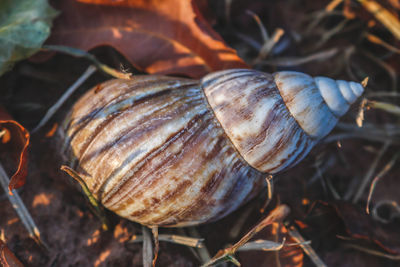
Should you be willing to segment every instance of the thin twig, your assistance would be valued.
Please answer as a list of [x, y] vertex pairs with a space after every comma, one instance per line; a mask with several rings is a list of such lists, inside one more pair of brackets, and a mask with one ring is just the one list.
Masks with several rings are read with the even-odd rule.
[[[179, 235], [161, 234], [158, 235], [158, 240], [160, 241], [173, 243], [175, 244], [187, 246], [191, 247], [200, 248], [204, 247], [203, 238], [196, 238]], [[143, 236], [141, 236], [135, 235], [129, 242], [133, 243], [142, 242], [143, 240]]]
[[[312, 19], [312, 20], [306, 28], [305, 32], [304, 30], [304, 35], [310, 35], [318, 25], [320, 25], [322, 20], [326, 17], [331, 16], [343, 16], [342, 12], [341, 11], [329, 10], [326, 8], [327, 9], [317, 11], [310, 14], [308, 17]], [[336, 0], [332, 0], [334, 1]]]
[[230, 26], [231, 20], [231, 15], [230, 17], [231, 11], [231, 5], [233, 0], [227, 0], [223, 1], [225, 2], [225, 20], [228, 26], [229, 24]]
[[382, 169], [376, 176], [373, 180], [370, 186], [366, 207], [366, 212], [367, 214], [371, 213], [369, 211], [370, 202], [372, 198], [372, 195], [375, 189], [378, 182], [384, 176], [390, 171], [396, 162], [398, 157], [400, 156], [400, 153], [396, 153], [392, 158]]
[[329, 12], [333, 11], [337, 6], [343, 2], [343, 0], [332, 0], [325, 8], [326, 11]]
[[297, 229], [293, 227], [289, 227], [288, 230], [289, 235], [298, 243], [303, 250], [310, 258], [314, 264], [318, 267], [325, 267], [327, 266], [322, 260], [316, 253], [309, 243], [307, 243], [297, 230]]
[[156, 226], [155, 226], [151, 227], [151, 228], [154, 240], [155, 249], [154, 250], [154, 257], [152, 262], [152, 266], [155, 267], [158, 256], [159, 248], [159, 240], [158, 227]]
[[1, 163], [0, 164], [0, 183], [12, 206], [16, 212], [20, 219], [23, 224], [27, 230], [31, 238], [32, 238], [37, 242], [42, 245], [47, 249], [49, 248], [45, 245], [41, 239], [39, 230], [29, 212], [16, 190], [12, 190], [12, 195], [8, 194], [9, 190], [8, 188], [9, 180], [8, 176], [5, 171]]
[[360, 198], [365, 190], [366, 187], [370, 181], [373, 175], [380, 160], [390, 145], [391, 143], [390, 141], [386, 141], [382, 147], [378, 154], [370, 166], [370, 167], [364, 177], [353, 198], [352, 203], [357, 203]]
[[242, 212], [237, 220], [235, 220], [235, 224], [232, 226], [228, 234], [229, 238], [234, 239], [238, 237], [244, 225], [248, 219], [252, 211], [254, 210], [255, 206], [256, 205], [251, 205]]
[[208, 266], [214, 265], [218, 263], [229, 261], [233, 263], [238, 266], [240, 266], [240, 264], [234, 255], [238, 249], [249, 241], [255, 234], [259, 232], [267, 226], [272, 224], [272, 223], [281, 221], [287, 216], [290, 211], [289, 207], [285, 205], [280, 205], [272, 211], [268, 216], [254, 227], [237, 242], [233, 245], [225, 249], [219, 251], [210, 261], [203, 265], [203, 267]]
[[152, 267], [153, 253], [152, 241], [151, 234], [150, 230], [145, 226], [142, 226], [143, 238], [143, 249], [142, 253], [143, 259], [143, 266], [146, 267]]
[[271, 38], [264, 42], [263, 46], [261, 48], [257, 57], [253, 60], [252, 65], [256, 65], [266, 58], [273, 48], [279, 41], [283, 35], [284, 34], [284, 30], [280, 28], [277, 28], [274, 32]]
[[394, 53], [400, 54], [400, 49], [389, 44], [384, 41], [377, 36], [369, 33], [368, 33], [364, 36], [368, 39], [367, 40], [371, 42], [382, 46], [388, 50]]
[[400, 106], [397, 106], [393, 104], [384, 102], [376, 101], [368, 101], [368, 107], [374, 108], [376, 109], [380, 109], [392, 114], [399, 116], [400, 116]]
[[366, 94], [368, 95], [365, 95], [369, 98], [378, 97], [400, 97], [400, 93], [398, 92], [381, 91], [379, 92], [370, 92]]
[[318, 48], [322, 46], [330, 39], [337, 34], [341, 32], [348, 22], [350, 20], [346, 18], [335, 26], [335, 27], [324, 32], [322, 36], [321, 35], [320, 40], [316, 45], [317, 49]]
[[384, 69], [389, 76], [391, 80], [391, 91], [395, 92], [397, 88], [397, 71], [390, 65], [372, 53], [369, 52], [365, 50], [360, 50], [360, 53], [364, 55], [368, 58], [370, 59], [383, 69]]
[[364, 115], [365, 111], [368, 101], [366, 98], [363, 98], [360, 104], [358, 114], [357, 112], [356, 120], [355, 120], [358, 127], [362, 127], [364, 120]]
[[261, 61], [259, 64], [264, 65], [269, 65], [273, 66], [282, 67], [296, 66], [308, 63], [313, 61], [326, 60], [336, 55], [339, 51], [337, 48], [333, 48], [326, 50], [308, 55], [303, 57], [284, 57]]
[[400, 126], [393, 124], [375, 125], [377, 124], [364, 123], [363, 127], [361, 128], [354, 124], [348, 123], [338, 123], [336, 127], [338, 129], [344, 130], [344, 133], [334, 134], [329, 136], [322, 141], [325, 143], [336, 142], [337, 140], [341, 140], [351, 138], [360, 138], [372, 141], [376, 141], [384, 143], [390, 140], [394, 144], [400, 144]]
[[328, 189], [329, 188], [331, 193], [333, 196], [335, 200], [339, 200], [342, 199], [340, 195], [335, 188], [332, 183], [330, 179], [328, 178], [325, 179]]
[[310, 185], [314, 183], [317, 179], [322, 177], [325, 172], [336, 163], [336, 161], [335, 157], [331, 156], [329, 158], [325, 160], [319, 165], [319, 164], [315, 166], [316, 170], [315, 174], [311, 177], [307, 183], [307, 185]]
[[261, 20], [257, 14], [250, 10], [246, 10], [246, 13], [251, 16], [255, 21], [257, 24], [260, 30], [263, 42], [265, 43], [266, 42], [270, 39], [267, 31], [265, 26], [263, 24]]
[[[202, 264], [206, 263], [207, 262], [211, 259], [211, 256], [208, 249], [205, 245], [201, 246], [196, 248], [197, 253], [200, 258]], [[187, 229], [192, 238], [194, 238], [204, 240], [201, 236], [196, 227], [190, 227]]]
[[366, 248], [353, 244], [346, 244], [345, 246], [349, 248], [355, 249], [366, 253], [372, 255], [380, 257], [383, 257], [392, 260], [399, 261], [400, 259], [400, 255], [394, 255], [382, 252], [379, 251]]
[[96, 71], [96, 67], [92, 65], [90, 65], [87, 69], [75, 83], [69, 88], [67, 90], [54, 105], [50, 108], [42, 119], [39, 123], [32, 131], [33, 134], [35, 132], [48, 122], [51, 118], [56, 112], [72, 94], [76, 89], [80, 86]]
[[397, 17], [375, 1], [371, 0], [359, 0], [359, 1], [364, 7], [366, 9], [392, 33], [399, 41], [400, 39], [400, 22], [398, 18]]
[[93, 55], [83, 50], [71, 47], [55, 45], [44, 45], [42, 49], [47, 50], [64, 53], [72, 56], [85, 58], [91, 61], [97, 68], [105, 73], [110, 75], [115, 78], [122, 79], [131, 79], [132, 74], [130, 73], [122, 72], [112, 68], [102, 63]]
[[272, 200], [273, 192], [273, 183], [271, 183], [271, 181], [273, 178], [273, 176], [272, 175], [268, 175], [265, 179], [265, 180], [267, 184], [267, 198], [263, 205], [260, 209], [260, 213], [264, 213], [265, 210], [271, 201]]

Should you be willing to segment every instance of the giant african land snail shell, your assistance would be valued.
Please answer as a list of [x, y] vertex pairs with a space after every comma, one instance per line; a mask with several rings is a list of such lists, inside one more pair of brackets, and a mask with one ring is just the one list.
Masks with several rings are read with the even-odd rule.
[[234, 69], [209, 74], [200, 81], [154, 75], [138, 76], [131, 80], [113, 80], [103, 83], [100, 92], [92, 89], [75, 104], [64, 124], [64, 150], [71, 160], [71, 165], [83, 178], [94, 195], [103, 205], [121, 216], [148, 226], [186, 226], [216, 220], [228, 214], [253, 197], [263, 188], [265, 173], [273, 174], [292, 167], [305, 157], [314, 145], [332, 130], [339, 118], [363, 92], [362, 84], [320, 77], [313, 78], [303, 73], [286, 71], [269, 74], [253, 70]]

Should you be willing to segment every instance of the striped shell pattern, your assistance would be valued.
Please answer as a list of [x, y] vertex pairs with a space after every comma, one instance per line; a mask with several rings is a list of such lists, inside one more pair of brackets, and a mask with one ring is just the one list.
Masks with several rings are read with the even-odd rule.
[[73, 107], [62, 127], [63, 150], [71, 165], [85, 181], [93, 194], [104, 206], [121, 216], [148, 226], [188, 226], [216, 220], [230, 213], [251, 199], [265, 186], [264, 179], [266, 173], [273, 174], [292, 167], [305, 157], [314, 145], [333, 129], [338, 119], [363, 92], [363, 88], [359, 83], [333, 80], [324, 77], [313, 78], [305, 74], [296, 72], [280, 72], [269, 74], [252, 70], [234, 69], [209, 74], [200, 81], [154, 75], [138, 76], [131, 80], [114, 80], [108, 81], [87, 92]]

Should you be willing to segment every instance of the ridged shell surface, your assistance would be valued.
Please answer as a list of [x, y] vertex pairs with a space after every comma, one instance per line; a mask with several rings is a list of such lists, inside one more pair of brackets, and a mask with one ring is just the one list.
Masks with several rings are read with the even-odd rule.
[[358, 83], [342, 81], [337, 81], [324, 77], [313, 78], [303, 73], [287, 71], [270, 74], [253, 70], [241, 69], [235, 69], [216, 72], [208, 75], [203, 78], [201, 83], [209, 104], [226, 133], [244, 159], [252, 166], [260, 171], [273, 174], [292, 167], [305, 157], [314, 145], [323, 137], [331, 131], [336, 124], [339, 117], [345, 113], [349, 107], [363, 92], [363, 87]]
[[94, 195], [103, 205], [121, 216], [145, 225], [176, 226], [192, 225], [219, 219], [228, 214], [253, 197], [264, 187], [264, 175], [247, 164], [235, 149], [212, 112], [197, 81], [159, 76], [137, 76], [132, 81], [118, 80], [108, 81], [91, 90], [76, 103], [63, 126], [65, 152], [71, 160], [71, 166], [81, 175]]

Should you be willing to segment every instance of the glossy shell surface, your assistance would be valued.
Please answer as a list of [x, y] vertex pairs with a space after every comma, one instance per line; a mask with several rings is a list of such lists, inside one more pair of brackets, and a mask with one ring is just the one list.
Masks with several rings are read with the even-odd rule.
[[253, 197], [263, 188], [265, 175], [257, 171], [244, 162], [227, 137], [209, 108], [197, 81], [157, 76], [136, 76], [133, 81], [114, 80], [101, 84], [101, 90], [96, 93], [95, 87], [76, 103], [64, 124], [65, 132], [65, 152], [71, 160], [70, 164], [81, 175], [94, 195], [103, 205], [121, 216], [146, 225], [181, 226], [197, 224], [218, 219], [231, 212]]
[[232, 212], [252, 198], [265, 186], [264, 179], [267, 173], [274, 174], [292, 167], [305, 157], [316, 143], [332, 130], [339, 118], [362, 93], [363, 89], [360, 84], [321, 77], [313, 78], [305, 74], [296, 72], [280, 72], [269, 74], [253, 70], [238, 69], [211, 73], [200, 81], [162, 76], [135, 76], [133, 80], [110, 80], [88, 91], [74, 106], [64, 122], [61, 132], [64, 154], [69, 158], [70, 164], [83, 178], [94, 195], [104, 206], [121, 216], [148, 226], [182, 226], [193, 225], [217, 220]]
[[233, 144], [241, 155], [248, 163], [259, 171], [273, 174], [287, 169], [295, 165], [306, 156], [314, 145], [331, 131], [336, 124], [339, 117], [345, 113], [349, 107], [363, 92], [363, 87], [358, 83], [342, 81], [337, 81], [324, 77], [313, 78], [307, 74], [296, 72], [286, 71], [270, 74], [252, 70], [229, 70], [212, 73], [202, 79], [202, 85], [209, 104]]

